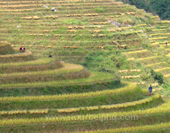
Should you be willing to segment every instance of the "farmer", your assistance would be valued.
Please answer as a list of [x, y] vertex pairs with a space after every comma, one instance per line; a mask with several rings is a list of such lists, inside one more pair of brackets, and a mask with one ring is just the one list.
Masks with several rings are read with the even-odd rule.
[[20, 52], [25, 52], [25, 48], [24, 47], [20, 47]]
[[167, 43], [166, 41], [166, 45], [167, 47]]
[[149, 95], [152, 95], [152, 86], [150, 84], [149, 91]]

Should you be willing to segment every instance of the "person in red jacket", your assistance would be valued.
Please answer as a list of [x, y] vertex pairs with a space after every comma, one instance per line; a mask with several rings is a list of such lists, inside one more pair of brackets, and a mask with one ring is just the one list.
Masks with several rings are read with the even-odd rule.
[[25, 52], [25, 48], [24, 47], [20, 47], [20, 52]]

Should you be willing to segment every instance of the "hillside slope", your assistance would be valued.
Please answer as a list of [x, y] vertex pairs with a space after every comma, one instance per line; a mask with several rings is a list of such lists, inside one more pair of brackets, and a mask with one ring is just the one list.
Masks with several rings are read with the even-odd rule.
[[[170, 77], [170, 36], [169, 32], [170, 20], [163, 21], [157, 16], [155, 16], [133, 6], [112, 0], [61, 0], [57, 1], [53, 0], [44, 1], [40, 0], [33, 1], [29, 0], [9, 0], [0, 2], [0, 30], [2, 34], [0, 36], [0, 82], [0, 132], [79, 132], [83, 131], [100, 132], [170, 132], [170, 112], [169, 103], [170, 93], [169, 89]], [[27, 60], [28, 53], [19, 53], [19, 46], [25, 47], [27, 51], [31, 51], [36, 58], [30, 58]], [[153, 95], [148, 96], [148, 86], [153, 85]], [[53, 58], [46, 58], [51, 54]], [[57, 9], [52, 11], [52, 6]], [[16, 59], [23, 57], [21, 61]], [[16, 50], [11, 49], [10, 45]]]

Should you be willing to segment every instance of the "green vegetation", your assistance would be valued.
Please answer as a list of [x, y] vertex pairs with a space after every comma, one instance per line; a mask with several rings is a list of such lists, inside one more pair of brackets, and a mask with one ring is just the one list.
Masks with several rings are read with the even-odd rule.
[[[103, 72], [115, 73], [114, 70], [119, 69], [128, 69], [129, 67], [128, 61], [125, 58], [118, 50], [113, 52], [111, 48], [110, 51], [106, 52], [101, 51], [99, 52], [92, 52], [88, 54], [89, 55], [85, 57], [85, 61], [82, 65], [86, 67], [91, 70], [97, 70]], [[102, 64], [99, 62], [103, 62]]]
[[8, 84], [2, 85], [0, 90], [1, 94], [1, 96], [22, 96], [26, 94], [29, 95], [50, 95], [54, 94], [77, 93], [95, 91], [100, 90], [115, 89], [126, 85], [126, 83], [121, 83], [119, 79], [114, 78], [112, 75], [104, 73], [99, 73], [93, 72], [92, 75], [95, 74], [95, 76], [91, 76], [88, 78], [77, 79], [73, 80], [69, 80], [65, 81], [66, 80], [61, 81], [43, 82], [29, 83], [21, 84]]
[[[1, 105], [1, 110], [15, 110], [16, 108], [20, 110], [28, 109], [32, 109], [55, 108], [53, 109], [62, 108], [79, 107], [80, 105], [83, 106], [95, 106], [108, 104], [112, 104], [123, 103], [129, 101], [129, 102], [139, 100], [143, 98], [144, 98], [144, 94], [143, 94], [141, 89], [139, 88], [132, 88], [131, 90], [127, 90], [127, 88], [120, 88], [119, 92], [115, 90], [116, 91], [110, 91], [110, 94], [108, 94], [108, 91], [98, 92], [96, 92], [97, 94], [100, 93], [100, 95], [97, 95], [89, 93], [89, 97], [88, 95], [85, 97], [81, 97], [77, 98], [78, 95], [82, 96], [80, 95], [82, 94], [77, 94], [77, 97], [76, 94], [74, 99], [74, 94], [68, 98], [65, 95], [65, 98], [57, 99], [36, 100], [20, 101], [11, 101], [11, 103], [7, 102], [2, 102]], [[7, 105], [11, 104], [11, 106], [10, 107]], [[125, 97], [127, 98], [122, 98]], [[122, 93], [119, 93], [120, 92]]]
[[155, 72], [152, 68], [151, 71], [151, 77], [152, 75], [154, 79], [155, 79], [156, 81], [157, 79], [160, 84], [164, 83], [163, 75], [159, 72]]
[[101, 8], [94, 8], [95, 11], [101, 13], [105, 12], [105, 9]]
[[80, 25], [84, 25], [88, 23], [86, 22], [84, 22], [77, 19], [67, 19], [66, 21], [65, 19], [63, 23], [66, 24], [72, 24], [75, 25], [73, 24]]
[[[170, 41], [169, 26], [170, 20], [161, 21], [159, 17], [145, 11], [129, 4], [124, 4], [121, 0], [117, 1], [112, 0], [56, 1], [52, 0], [44, 1], [9, 1], [0, 1], [0, 11], [1, 21], [0, 30], [3, 36], [0, 36], [0, 117], [0, 132], [86, 132], [160, 132], [169, 132], [170, 108], [170, 89], [169, 85], [170, 81]], [[151, 3], [161, 15], [168, 4], [161, 3], [153, 0], [136, 1], [132, 0], [133, 4], [148, 7], [148, 10], [153, 9], [150, 5]], [[151, 84], [153, 88], [152, 95], [148, 95], [148, 88]], [[26, 48], [26, 52], [19, 52], [21, 46]], [[51, 7], [56, 7], [56, 11], [51, 11]], [[160, 4], [164, 5], [159, 8]]]
[[170, 1], [168, 0], [158, 0], [160, 1], [156, 0], [122, 0], [123, 2], [128, 3], [132, 5], [134, 5], [138, 8], [146, 10], [148, 12], [152, 12], [153, 14], [157, 14], [161, 17], [160, 18], [165, 20], [166, 19], [170, 20]]

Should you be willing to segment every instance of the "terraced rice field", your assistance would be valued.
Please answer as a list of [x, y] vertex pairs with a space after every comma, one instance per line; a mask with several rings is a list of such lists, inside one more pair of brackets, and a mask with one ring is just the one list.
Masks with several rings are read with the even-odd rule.
[[[8, 0], [0, 2], [0, 71], [0, 132], [50, 132], [75, 132], [79, 133], [88, 132], [92, 133], [123, 132], [137, 132], [141, 133], [148, 132], [163, 132], [170, 133], [170, 106], [169, 95], [170, 69], [170, 58], [169, 53], [170, 49], [169, 26], [169, 21], [160, 21], [159, 17], [147, 13], [143, 10], [137, 8], [114, 0], [72, 0], [67, 1], [63, 0], [56, 1], [52, 0], [45, 1], [17, 0]], [[154, 74], [159, 71], [164, 80], [163, 84]], [[148, 96], [148, 88], [150, 84], [153, 86], [153, 95]], [[26, 51], [22, 53], [18, 52], [21, 46], [25, 47]], [[56, 7], [56, 11], [51, 11], [51, 7]], [[52, 54], [52, 58], [47, 57]]]

